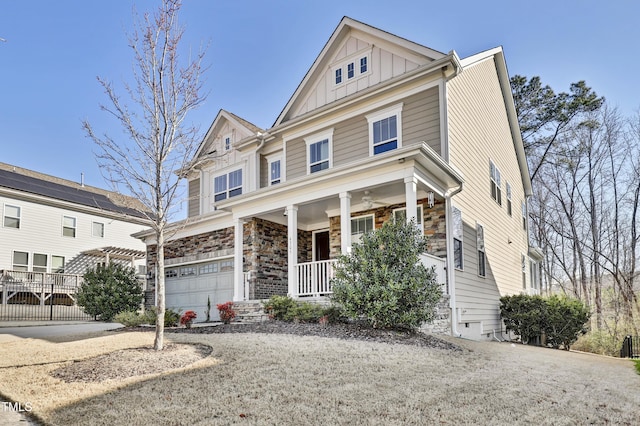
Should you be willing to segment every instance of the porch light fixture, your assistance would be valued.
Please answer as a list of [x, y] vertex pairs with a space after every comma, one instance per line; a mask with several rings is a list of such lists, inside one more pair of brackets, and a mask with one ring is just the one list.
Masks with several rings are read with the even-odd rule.
[[429, 208], [433, 208], [434, 204], [434, 194], [431, 190], [427, 195], [428, 195], [428, 206]]

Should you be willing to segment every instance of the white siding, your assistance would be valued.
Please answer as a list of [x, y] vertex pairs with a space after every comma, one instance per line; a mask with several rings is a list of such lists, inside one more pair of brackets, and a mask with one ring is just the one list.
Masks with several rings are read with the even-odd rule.
[[[474, 338], [485, 337], [495, 329], [500, 329], [499, 310], [499, 297], [520, 292], [522, 287], [520, 259], [522, 253], [527, 253], [528, 243], [526, 234], [523, 229], [519, 206], [524, 197], [524, 189], [509, 127], [503, 98], [493, 60], [487, 60], [465, 70], [448, 84], [450, 162], [466, 176], [464, 190], [453, 198], [453, 204], [461, 210], [464, 224], [464, 271], [456, 271], [456, 296], [458, 311], [455, 315], [461, 320], [460, 333], [470, 329], [471, 334], [484, 333], [470, 336]], [[476, 223], [484, 225], [486, 261], [486, 277], [478, 277], [477, 272]], [[501, 171], [502, 207], [491, 198], [489, 164], [491, 159]], [[507, 215], [506, 198], [506, 181], [511, 184], [514, 210], [512, 216]], [[465, 323], [481, 323], [481, 328], [476, 326], [465, 327]]]
[[[147, 228], [143, 226], [119, 220], [31, 202], [0, 197], [0, 210], [6, 204], [21, 206], [21, 216], [20, 229], [6, 228], [0, 222], [0, 269], [12, 269], [12, 254], [14, 250], [28, 252], [30, 271], [33, 264], [33, 253], [48, 254], [48, 267], [51, 268], [51, 255], [65, 256], [65, 272], [83, 274], [86, 263], [73, 269], [74, 258], [78, 266], [78, 253], [87, 250], [110, 246], [145, 251], [146, 245], [141, 241], [130, 236], [131, 234]], [[63, 237], [62, 232], [62, 216], [76, 217], [76, 237]], [[104, 238], [92, 237], [92, 225], [94, 221], [104, 223]]]

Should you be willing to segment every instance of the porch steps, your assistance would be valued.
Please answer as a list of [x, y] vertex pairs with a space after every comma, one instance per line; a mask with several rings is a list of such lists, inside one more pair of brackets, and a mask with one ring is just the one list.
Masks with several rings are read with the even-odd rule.
[[234, 322], [249, 323], [253, 323], [266, 321], [268, 319], [268, 315], [264, 312], [262, 302], [260, 301], [240, 301], [238, 302], [234, 302], [233, 308], [236, 312], [236, 317]]

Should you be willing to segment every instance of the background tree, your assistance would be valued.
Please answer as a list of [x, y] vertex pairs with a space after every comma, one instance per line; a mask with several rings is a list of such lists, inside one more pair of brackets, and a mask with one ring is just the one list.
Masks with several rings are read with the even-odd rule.
[[154, 14], [145, 13], [141, 20], [136, 14], [135, 31], [128, 37], [134, 58], [132, 84], [124, 84], [128, 99], [125, 103], [118, 95], [111, 82], [98, 77], [98, 81], [105, 91], [110, 102], [109, 106], [101, 105], [101, 109], [117, 120], [124, 131], [124, 135], [118, 138], [97, 134], [87, 120], [82, 123], [87, 135], [101, 148], [97, 157], [106, 179], [118, 190], [123, 189], [144, 204], [143, 212], [149, 217], [157, 245], [157, 270], [156, 277], [157, 315], [154, 349], [163, 349], [165, 302], [164, 250], [168, 221], [180, 200], [181, 192], [179, 177], [176, 173], [187, 168], [198, 147], [200, 140], [196, 126], [189, 126], [186, 121], [187, 114], [202, 104], [206, 97], [202, 93], [203, 51], [185, 61], [178, 53], [184, 30], [178, 23], [178, 13], [181, 7], [181, 0], [164, 0]]

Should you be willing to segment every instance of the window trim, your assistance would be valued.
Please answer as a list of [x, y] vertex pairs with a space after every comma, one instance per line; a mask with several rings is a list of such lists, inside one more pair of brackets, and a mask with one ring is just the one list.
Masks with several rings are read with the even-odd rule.
[[[375, 213], [371, 213], [369, 214], [360, 215], [356, 216], [352, 216], [350, 219], [351, 227], [351, 242], [352, 244], [356, 243], [360, 243], [362, 237], [361, 236], [365, 234], [366, 232], [354, 234], [354, 230], [353, 221], [356, 220], [366, 219], [371, 218], [372, 223], [372, 227], [371, 231], [375, 231]], [[361, 235], [357, 242], [353, 240], [354, 235]]]
[[[91, 230], [92, 236], [93, 237], [100, 238], [104, 238], [105, 234], [105, 225], [103, 222], [93, 221], [92, 222]], [[96, 235], [95, 230], [95, 225], [101, 225], [101, 235]]]
[[507, 213], [511, 218], [512, 216], [512, 189], [510, 184], [507, 180], [506, 185], [506, 191], [507, 209]]
[[[417, 220], [419, 217], [420, 221], [419, 222], [417, 221], [418, 228], [419, 228], [421, 232], [424, 232], [424, 209], [423, 204], [419, 203], [421, 204], [417, 204], [417, 209], [421, 213], [416, 212], [417, 214]], [[392, 210], [392, 216], [395, 221], [396, 217], [396, 213], [399, 212], [404, 211], [405, 213], [405, 221], [406, 219], [406, 205], [405, 207], [397, 208]]]
[[[49, 256], [48, 254], [40, 253], [35, 253], [35, 251], [32, 255], [32, 271], [35, 272], [47, 273], [48, 271]], [[45, 264], [43, 265], [36, 265], [36, 256], [44, 256]], [[41, 270], [36, 270], [36, 268], [38, 268]]]
[[[213, 176], [213, 197], [214, 203], [224, 201], [236, 196], [242, 195], [244, 192], [244, 172], [242, 166], [240, 168], [228, 171], [228, 172]], [[240, 186], [231, 187], [231, 174], [236, 172], [240, 172], [241, 182]], [[224, 191], [217, 191], [216, 186], [216, 180], [225, 177], [225, 187]], [[231, 192], [240, 188], [240, 193], [234, 194], [232, 196]], [[224, 198], [216, 199], [218, 195], [221, 195], [224, 194]]]
[[[372, 47], [368, 47], [335, 62], [330, 66], [331, 72], [331, 78], [333, 82], [333, 87], [337, 88], [366, 76], [371, 73], [371, 61]], [[349, 78], [349, 66], [353, 64], [353, 75]], [[365, 59], [365, 72], [362, 71], [362, 60]]]
[[[481, 223], [476, 223], [476, 246], [478, 267], [477, 270], [477, 274], [479, 277], [486, 278], [486, 245], [484, 227]], [[478, 231], [483, 230], [480, 232]]]
[[[55, 255], [51, 255], [51, 272], [54, 273], [64, 273], [66, 264], [66, 261], [65, 256]], [[62, 266], [61, 271], [58, 267], [55, 271], [54, 269], [54, 259], [62, 259]]]
[[[5, 203], [3, 207], [3, 228], [12, 229], [21, 229], [21, 218], [22, 208], [19, 206], [14, 205]], [[8, 215], [7, 211], [7, 207], [11, 207], [17, 209], [18, 211], [18, 215], [17, 217]], [[15, 227], [11, 226], [7, 226], [6, 223], [7, 218], [13, 219], [17, 220], [17, 226]]]
[[[12, 265], [12, 270], [17, 271], [29, 271], [29, 263], [30, 253], [25, 251], [17, 250], [12, 250], [12, 259], [11, 257]], [[16, 263], [16, 253], [26, 254], [26, 264]], [[15, 268], [17, 264], [18, 268]], [[23, 269], [18, 269], [20, 268], [25, 268]]]
[[397, 147], [389, 151], [393, 151], [402, 148], [402, 114], [403, 104], [402, 102], [366, 115], [365, 116], [368, 122], [369, 136], [369, 156], [372, 157], [376, 155], [382, 155], [388, 151], [382, 152], [378, 154], [375, 154], [374, 137], [374, 124], [384, 119], [390, 118], [395, 115], [396, 117], [396, 143]]
[[[77, 226], [78, 226], [76, 217], [72, 216], [63, 215], [62, 218], [62, 235], [63, 237], [76, 238], [77, 236]], [[67, 226], [65, 224], [65, 219], [69, 218], [67, 219], [73, 219], [73, 227]], [[73, 235], [65, 235], [65, 229], [72, 229], [73, 231]]]
[[[228, 152], [231, 151], [233, 144], [233, 132], [225, 134], [222, 137], [222, 148], [224, 152]], [[228, 139], [229, 143], [227, 145], [227, 141]]]
[[[279, 184], [284, 182], [283, 167], [283, 158], [281, 152], [274, 155], [266, 155], [267, 165], [267, 182], [268, 182], [267, 186], [271, 186]], [[271, 172], [272, 163], [273, 164], [277, 162], [280, 162], [280, 174], [278, 182], [273, 182]]]
[[[453, 250], [453, 257], [454, 269], [462, 271], [464, 270], [464, 226], [462, 218], [462, 211], [453, 205], [451, 209], [452, 221], [452, 228]], [[459, 244], [460, 248], [460, 260], [459, 265], [456, 258], [456, 240]], [[459, 215], [459, 223], [460, 229], [457, 229], [455, 217], [457, 211]]]
[[522, 201], [521, 208], [523, 230], [527, 231], [528, 227], [528, 210], [527, 206], [526, 201]]
[[[491, 198], [498, 203], [498, 205], [502, 206], [502, 197], [501, 178], [501, 174], [499, 169], [491, 159], [490, 162], [490, 190]], [[494, 188], [495, 190], [495, 197], [494, 194]]]
[[[329, 129], [324, 131], [304, 138], [306, 145], [306, 170], [308, 175], [324, 171], [333, 167], [333, 136], [334, 128]], [[311, 146], [323, 141], [328, 140], [328, 156], [327, 160], [324, 160], [318, 163], [323, 163], [324, 161], [328, 161], [328, 167], [315, 172], [311, 172]]]

